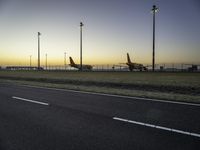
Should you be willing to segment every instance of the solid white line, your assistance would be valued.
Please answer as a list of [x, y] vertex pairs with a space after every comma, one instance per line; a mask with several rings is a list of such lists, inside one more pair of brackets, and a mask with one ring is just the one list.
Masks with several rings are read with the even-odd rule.
[[172, 130], [169, 128], [158, 126], [155, 127], [158, 129], [170, 131]]
[[46, 103], [33, 100], [29, 99], [22, 98], [13, 96], [12, 98], [15, 99], [29, 102], [39, 104], [48, 106], [49, 104], [50, 103]]
[[130, 120], [117, 117], [113, 117], [114, 120], [122, 121], [125, 122], [135, 124], [144, 126], [158, 129], [168, 131], [182, 134], [187, 135], [188, 135], [200, 138], [200, 134], [189, 132], [184, 131], [171, 128], [164, 127], [151, 124], [141, 122], [135, 121]]
[[121, 98], [132, 99], [137, 100], [150, 101], [164, 103], [176, 104], [185, 105], [192, 106], [196, 106], [200, 107], [200, 104], [195, 103], [183, 102], [172, 101], [164, 100], [155, 99], [147, 98], [136, 97], [128, 96], [117, 95], [111, 94], [107, 94], [92, 92], [81, 91], [73, 90], [63, 89], [53, 88], [43, 87], [37, 86], [25, 85], [21, 85], [26, 87], [37, 88], [51, 90], [62, 91], [71, 92], [78, 93], [89, 94], [94, 95], [105, 96], [114, 97]]

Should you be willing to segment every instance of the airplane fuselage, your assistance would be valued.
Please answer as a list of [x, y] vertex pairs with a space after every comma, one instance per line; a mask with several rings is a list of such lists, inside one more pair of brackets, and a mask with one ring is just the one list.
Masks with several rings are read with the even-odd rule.
[[144, 71], [142, 70], [146, 70], [148, 69], [141, 64], [135, 63], [125, 63], [129, 66], [129, 70], [132, 71], [135, 69], [137, 70]]
[[[92, 66], [90, 65], [82, 65], [82, 70], [92, 70]], [[75, 65], [70, 65], [70, 66], [78, 69], [81, 70], [81, 65], [77, 64]]]

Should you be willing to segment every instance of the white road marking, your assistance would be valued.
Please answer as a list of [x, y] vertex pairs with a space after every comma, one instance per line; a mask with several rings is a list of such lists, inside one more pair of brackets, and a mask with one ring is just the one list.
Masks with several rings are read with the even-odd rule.
[[189, 132], [184, 131], [171, 128], [159, 126], [151, 124], [141, 122], [135, 121], [130, 120], [117, 117], [113, 117], [114, 120], [116, 120], [129, 123], [140, 125], [144, 126], [158, 129], [168, 131], [182, 134], [187, 135], [188, 135], [200, 138], [200, 134]]
[[33, 88], [37, 88], [49, 90], [64, 91], [69, 92], [80, 93], [87, 94], [96, 95], [103, 96], [114, 97], [121, 98], [132, 99], [137, 100], [150, 101], [164, 103], [176, 104], [185, 105], [192, 106], [196, 106], [200, 107], [200, 104], [195, 103], [183, 102], [172, 101], [164, 100], [155, 99], [147, 98], [136, 97], [128, 96], [117, 95], [111, 94], [98, 93], [94, 92], [79, 91], [75, 90], [62, 89], [54, 88], [43, 87], [37, 86], [25, 85], [21, 85], [23, 86]]
[[12, 98], [15, 99], [29, 102], [39, 104], [48, 106], [49, 104], [50, 103], [46, 103], [33, 100], [29, 99], [22, 98], [13, 96]]

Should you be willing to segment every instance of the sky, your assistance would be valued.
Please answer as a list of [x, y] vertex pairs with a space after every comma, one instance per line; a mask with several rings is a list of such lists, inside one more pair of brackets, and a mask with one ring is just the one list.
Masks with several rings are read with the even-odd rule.
[[[75, 62], [79, 64], [80, 52], [80, 21], [84, 23], [83, 30], [83, 64], [117, 64], [126, 62], [126, 53], [128, 52], [133, 62], [151, 64], [152, 60], [152, 16], [151, 9], [154, 4], [159, 7], [159, 11], [156, 15], [156, 64], [163, 63], [200, 63], [200, 0], [0, 0], [0, 65], [29, 65], [30, 55], [32, 56], [32, 64], [37, 66], [37, 32], [41, 32], [41, 64], [45, 65], [45, 54], [47, 54], [48, 61], [48, 65], [64, 65], [64, 54], [66, 51], [67, 57], [72, 56]], [[66, 63], [69, 63], [68, 58]]]

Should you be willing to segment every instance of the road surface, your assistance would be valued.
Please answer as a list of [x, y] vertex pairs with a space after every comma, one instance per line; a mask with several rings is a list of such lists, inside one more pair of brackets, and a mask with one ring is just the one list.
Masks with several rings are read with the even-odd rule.
[[0, 150], [166, 150], [196, 150], [200, 149], [200, 105], [196, 105], [181, 103], [173, 103], [154, 100], [142, 99], [138, 99], [126, 97], [103, 95], [73, 91], [23, 86], [4, 83], [0, 83]]

